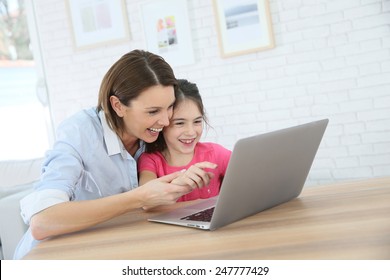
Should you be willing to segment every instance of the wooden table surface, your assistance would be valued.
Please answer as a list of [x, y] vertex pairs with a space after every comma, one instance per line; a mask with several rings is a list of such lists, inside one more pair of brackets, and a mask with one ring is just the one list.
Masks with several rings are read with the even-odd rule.
[[376, 178], [372, 179], [306, 188], [298, 198], [211, 232], [190, 228], [147, 222], [147, 218], [159, 212], [179, 206], [163, 207], [159, 211], [147, 212], [137, 210], [113, 219], [90, 229], [49, 239], [41, 242], [24, 259], [70, 259], [74, 260], [85, 259], [206, 259], [272, 259], [276, 260], [333, 259], [390, 259], [390, 178]]

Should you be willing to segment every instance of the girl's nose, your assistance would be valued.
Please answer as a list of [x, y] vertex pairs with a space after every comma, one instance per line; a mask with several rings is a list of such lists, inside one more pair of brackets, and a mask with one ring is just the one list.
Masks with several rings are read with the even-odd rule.
[[185, 129], [185, 133], [189, 135], [194, 135], [195, 133], [195, 129], [193, 125], [192, 124], [188, 124]]

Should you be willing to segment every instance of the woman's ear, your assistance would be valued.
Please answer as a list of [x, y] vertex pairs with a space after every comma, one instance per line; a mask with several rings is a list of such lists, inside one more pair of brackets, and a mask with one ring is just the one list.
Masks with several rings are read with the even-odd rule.
[[116, 96], [110, 96], [110, 100], [111, 106], [116, 113], [119, 117], [123, 117], [126, 108], [125, 107]]

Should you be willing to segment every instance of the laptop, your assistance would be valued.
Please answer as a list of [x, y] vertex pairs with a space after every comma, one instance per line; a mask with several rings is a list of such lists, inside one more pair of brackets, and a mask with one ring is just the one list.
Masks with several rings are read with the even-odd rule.
[[325, 119], [238, 140], [235, 145], [222, 183], [219, 195], [208, 199], [201, 199], [197, 203], [157, 215], [149, 219], [149, 221], [183, 226], [209, 230], [214, 230], [244, 218], [289, 201], [299, 196], [302, 190], [329, 120]]

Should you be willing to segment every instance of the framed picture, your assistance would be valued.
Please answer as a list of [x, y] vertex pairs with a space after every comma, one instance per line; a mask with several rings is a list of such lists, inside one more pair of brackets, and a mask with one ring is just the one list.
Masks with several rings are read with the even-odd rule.
[[213, 0], [215, 14], [216, 16], [219, 44], [222, 57], [227, 57], [232, 56], [269, 49], [274, 47], [274, 41], [268, 0], [242, 0], [238, 1], [234, 0]]
[[172, 66], [179, 66], [191, 64], [195, 62], [192, 41], [190, 23], [188, 15], [187, 0], [156, 0], [141, 4], [141, 8], [146, 45], [147, 50], [161, 56]]
[[126, 8], [123, 0], [66, 0], [67, 2], [68, 12], [73, 32], [74, 45], [76, 49], [88, 48], [109, 43], [124, 41], [129, 39], [129, 30], [126, 12]]

